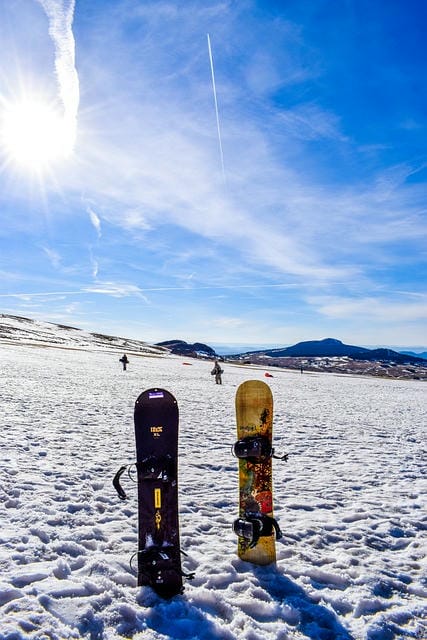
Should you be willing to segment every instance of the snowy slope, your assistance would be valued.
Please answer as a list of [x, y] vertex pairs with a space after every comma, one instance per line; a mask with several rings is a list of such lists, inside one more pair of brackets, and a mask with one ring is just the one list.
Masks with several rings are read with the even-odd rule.
[[158, 355], [165, 354], [166, 350], [158, 346], [150, 345], [142, 341], [89, 332], [76, 328], [22, 317], [0, 314], [0, 344], [20, 344], [51, 346], [73, 349], [120, 351], [126, 351], [147, 354], [151, 353]]
[[[276, 451], [290, 450], [289, 463], [275, 462], [275, 513], [285, 535], [277, 544], [278, 566], [257, 568], [238, 560], [231, 523], [236, 516], [237, 464], [230, 451], [234, 438], [234, 397], [238, 385], [247, 378], [265, 379], [263, 371], [224, 364], [223, 387], [213, 383], [208, 362], [193, 361], [192, 366], [183, 366], [180, 357], [131, 357], [128, 372], [121, 371], [116, 354], [1, 344], [0, 349], [0, 407], [2, 419], [0, 485], [0, 640], [67, 640], [71, 638], [157, 640], [303, 640], [385, 640], [427, 637], [426, 613], [425, 560], [425, 442], [426, 406], [425, 383], [277, 371], [269, 380], [275, 400], [274, 422]], [[187, 584], [184, 594], [166, 603], [146, 588], [137, 588], [128, 561], [137, 543], [136, 486], [123, 479], [130, 500], [121, 503], [110, 482], [120, 464], [134, 460], [133, 405], [141, 390], [162, 385], [178, 398], [181, 421], [180, 458], [180, 511], [184, 569], [197, 571], [195, 579]]]

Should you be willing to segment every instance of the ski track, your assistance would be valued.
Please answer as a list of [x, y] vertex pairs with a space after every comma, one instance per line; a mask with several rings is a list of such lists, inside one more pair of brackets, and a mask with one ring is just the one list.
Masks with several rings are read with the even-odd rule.
[[[247, 379], [264, 379], [264, 371], [224, 364], [223, 386], [215, 385], [210, 374], [211, 362], [193, 361], [193, 366], [182, 366], [183, 359], [172, 357], [131, 357], [128, 372], [120, 371], [119, 354], [1, 345], [0, 350], [1, 373], [0, 404], [2, 419], [0, 494], [0, 640], [87, 638], [91, 640], [126, 638], [149, 640], [178, 639], [223, 640], [386, 640], [427, 637], [425, 562], [425, 383], [278, 371], [268, 380], [274, 395], [274, 443], [277, 452], [290, 451], [288, 463], [273, 460], [275, 512], [285, 536], [277, 543], [278, 559], [276, 567], [255, 567], [238, 559], [231, 524], [237, 513], [237, 463], [230, 451], [235, 438], [234, 397], [238, 384]], [[165, 387], [177, 397], [180, 412], [179, 479], [181, 538], [184, 570], [197, 572], [194, 581], [186, 583], [185, 594], [164, 602], [148, 588], [138, 588], [128, 562], [137, 545], [136, 485], [125, 475], [122, 480], [129, 500], [120, 502], [110, 481], [121, 464], [134, 461], [133, 405], [140, 392], [151, 387]]]

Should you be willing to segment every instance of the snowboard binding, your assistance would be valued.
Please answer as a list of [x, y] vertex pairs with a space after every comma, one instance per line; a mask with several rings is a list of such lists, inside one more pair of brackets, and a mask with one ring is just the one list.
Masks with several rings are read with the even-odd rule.
[[142, 479], [159, 479], [165, 482], [171, 481], [176, 475], [176, 466], [170, 455], [167, 455], [162, 458], [151, 456], [146, 458], [140, 462], [136, 462], [136, 467], [141, 478]]
[[166, 599], [172, 598], [174, 596], [183, 593], [184, 589], [182, 585], [182, 576], [190, 580], [194, 578], [195, 573], [184, 573], [180, 567], [180, 563], [175, 560], [176, 549], [173, 547], [151, 546], [133, 555], [131, 562], [132, 569], [132, 560], [136, 555], [138, 558], [138, 586], [150, 586], [157, 594]]
[[254, 548], [257, 544], [260, 537], [271, 536], [275, 531], [276, 540], [279, 540], [283, 535], [276, 519], [267, 515], [259, 513], [246, 513], [245, 517], [236, 519], [233, 524], [233, 529], [234, 533], [248, 542], [248, 548]]
[[135, 482], [137, 481], [131, 471], [133, 467], [136, 467], [140, 478], [144, 480], [148, 479], [159, 480], [166, 482], [173, 482], [173, 479], [176, 475], [176, 469], [175, 464], [171, 456], [167, 455], [162, 458], [156, 458], [152, 456], [146, 458], [140, 462], [121, 466], [113, 478], [113, 484], [121, 500], [127, 500], [127, 495], [121, 485], [120, 478], [127, 469], [129, 477]]
[[248, 436], [241, 439], [236, 442], [233, 448], [233, 454], [240, 459], [245, 459], [252, 463], [260, 463], [271, 458], [275, 458], [286, 461], [288, 457], [288, 454], [278, 456], [274, 454], [274, 450], [269, 441], [265, 436]]

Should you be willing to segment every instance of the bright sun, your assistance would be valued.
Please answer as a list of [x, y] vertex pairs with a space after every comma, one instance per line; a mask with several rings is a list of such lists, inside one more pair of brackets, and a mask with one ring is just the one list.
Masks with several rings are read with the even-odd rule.
[[3, 111], [1, 127], [1, 137], [3, 146], [8, 158], [15, 163], [37, 171], [42, 170], [59, 160], [68, 156], [74, 147], [75, 127], [72, 122], [69, 122], [47, 103], [33, 99], [12, 104], [8, 104]]

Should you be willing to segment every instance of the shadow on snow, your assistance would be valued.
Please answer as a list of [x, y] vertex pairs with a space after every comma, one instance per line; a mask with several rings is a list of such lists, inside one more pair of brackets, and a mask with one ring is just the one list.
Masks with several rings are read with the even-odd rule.
[[337, 616], [326, 607], [318, 604], [298, 585], [279, 572], [276, 567], [264, 567], [254, 568], [253, 572], [262, 588], [272, 596], [275, 600], [287, 605], [298, 612], [299, 622], [296, 626], [297, 630], [311, 640], [354, 640], [354, 638], [340, 622]]

